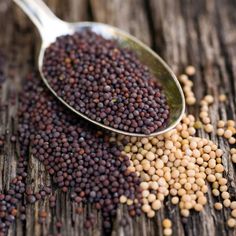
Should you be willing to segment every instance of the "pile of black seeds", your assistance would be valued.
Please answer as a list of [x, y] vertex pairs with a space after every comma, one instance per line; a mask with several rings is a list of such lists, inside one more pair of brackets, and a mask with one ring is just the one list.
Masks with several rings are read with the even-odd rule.
[[[80, 118], [61, 104], [42, 84], [40, 78], [33, 76], [29, 76], [23, 88], [23, 91], [20, 96], [19, 111], [19, 139], [21, 151], [17, 169], [17, 177], [12, 181], [12, 185], [7, 193], [0, 195], [0, 232], [6, 233], [11, 222], [14, 220], [16, 212], [16, 205], [23, 196], [26, 200], [27, 204], [32, 204], [50, 194], [51, 194], [51, 188], [42, 185], [40, 193], [34, 193], [31, 188], [26, 188], [25, 179], [27, 176], [27, 157], [31, 154], [44, 164], [45, 168], [52, 177], [53, 183], [65, 192], [70, 191], [72, 201], [85, 204], [90, 203], [94, 205], [102, 213], [104, 230], [109, 231], [112, 226], [112, 219], [116, 214], [120, 196], [124, 195], [132, 200], [136, 199], [135, 204], [128, 206], [129, 214], [133, 216], [141, 214], [141, 188], [139, 187], [140, 181], [135, 173], [131, 173], [126, 169], [130, 165], [129, 158], [120, 154], [124, 147], [125, 141], [117, 142], [108, 134]], [[50, 198], [50, 207], [55, 207], [56, 198], [52, 195]], [[85, 223], [86, 228], [92, 225], [93, 220], [91, 216]], [[24, 220], [24, 213], [19, 213], [20, 217]], [[39, 221], [44, 221], [45, 215]]]
[[[18, 170], [17, 168], [18, 173], [17, 177], [11, 180], [11, 183], [8, 191], [4, 193], [0, 193], [0, 236], [2, 236], [6, 235], [9, 227], [13, 222], [14, 221], [17, 214], [18, 214], [17, 205], [22, 199], [26, 190], [25, 187], [25, 179], [27, 175], [25, 171], [26, 165], [27, 167], [27, 163], [24, 159], [24, 158], [20, 157], [18, 161]], [[20, 219], [23, 220], [25, 219], [25, 215], [24, 208], [20, 208]]]
[[46, 49], [43, 68], [43, 72], [49, 83], [59, 96], [63, 98], [68, 104], [81, 113], [94, 120], [105, 125], [121, 130], [134, 133], [150, 134], [165, 126], [169, 116], [169, 107], [167, 103], [166, 98], [156, 78], [151, 73], [148, 68], [141, 63], [135, 53], [127, 49], [121, 48], [115, 40], [108, 40], [90, 31], [84, 31], [73, 35], [69, 35], [60, 37]]
[[[26, 158], [19, 157], [18, 161], [17, 170], [17, 176], [11, 180], [10, 186], [8, 190], [4, 193], [0, 193], [0, 236], [4, 236], [7, 235], [8, 230], [10, 226], [14, 221], [17, 215], [22, 222], [26, 219], [25, 211], [26, 209], [23, 203], [25, 198], [27, 204], [32, 204], [39, 200], [44, 199], [47, 195], [51, 194], [51, 189], [46, 186], [41, 186], [41, 190], [37, 193], [33, 193], [32, 189], [26, 186], [26, 180], [27, 174], [26, 170], [28, 165]], [[18, 206], [20, 203], [20, 207]], [[51, 207], [51, 202], [50, 205]]]

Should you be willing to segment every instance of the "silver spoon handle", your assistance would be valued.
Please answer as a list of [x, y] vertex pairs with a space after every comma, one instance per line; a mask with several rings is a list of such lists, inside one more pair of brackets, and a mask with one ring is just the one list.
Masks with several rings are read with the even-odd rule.
[[50, 40], [56, 36], [60, 35], [63, 27], [63, 21], [62, 21], [55, 16], [42, 0], [13, 0], [28, 16], [32, 21], [38, 29], [43, 40], [43, 41]]

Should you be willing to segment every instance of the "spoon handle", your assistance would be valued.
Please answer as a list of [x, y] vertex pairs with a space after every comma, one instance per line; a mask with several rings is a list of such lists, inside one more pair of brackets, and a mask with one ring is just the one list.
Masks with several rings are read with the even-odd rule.
[[42, 0], [13, 0], [28, 16], [32, 21], [38, 29], [43, 40], [43, 41], [52, 40], [49, 38], [54, 38], [60, 34], [59, 30], [61, 31], [60, 26], [64, 25], [63, 24], [63, 21], [62, 21], [56, 17], [53, 13], [46, 5]]

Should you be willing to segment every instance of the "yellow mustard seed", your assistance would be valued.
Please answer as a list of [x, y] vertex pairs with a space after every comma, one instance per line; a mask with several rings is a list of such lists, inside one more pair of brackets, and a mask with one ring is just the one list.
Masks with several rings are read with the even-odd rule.
[[163, 235], [166, 236], [171, 236], [172, 234], [172, 229], [170, 228], [165, 228], [163, 231]]
[[204, 145], [203, 151], [206, 153], [210, 153], [211, 151], [212, 150], [210, 145], [206, 145], [205, 147]]
[[236, 154], [236, 148], [231, 148], [230, 151], [231, 154]]
[[158, 181], [159, 177], [158, 175], [154, 174], [152, 177], [152, 181]]
[[223, 155], [223, 151], [221, 149], [217, 149], [216, 152], [215, 152], [217, 157], [221, 157]]
[[214, 168], [216, 167], [216, 160], [214, 159], [210, 159], [208, 163], [209, 168], [213, 169]]
[[147, 198], [142, 198], [142, 201], [143, 205], [148, 204], [150, 203], [148, 201]]
[[232, 217], [236, 218], [236, 209], [235, 209], [231, 211], [231, 213]]
[[142, 207], [142, 211], [146, 213], [148, 213], [151, 209], [150, 205], [148, 204], [144, 204]]
[[152, 148], [152, 144], [148, 142], [148, 144], [147, 142], [144, 146], [144, 149], [148, 151]]
[[189, 76], [191, 76], [195, 75], [196, 71], [195, 67], [191, 65], [187, 66], [185, 69], [185, 73]]
[[236, 226], [236, 220], [232, 218], [229, 218], [227, 221], [227, 223], [228, 227], [233, 228]]
[[135, 143], [137, 141], [137, 137], [133, 136], [134, 137], [131, 137], [130, 141], [132, 142], [130, 143]]
[[158, 139], [154, 137], [154, 138], [151, 139], [151, 141], [152, 145], [156, 145], [159, 141]]
[[187, 96], [186, 99], [186, 103], [189, 105], [194, 105], [196, 102], [196, 98], [193, 96]]
[[149, 142], [148, 138], [145, 138], [145, 137], [141, 139], [141, 143], [145, 145], [146, 144]]
[[214, 189], [213, 188], [212, 193], [215, 197], [217, 197], [221, 194], [220, 193], [218, 189]]
[[148, 190], [144, 190], [143, 192], [142, 190], [142, 196], [145, 198], [147, 198], [150, 193]]
[[231, 159], [233, 163], [236, 163], [236, 154], [232, 154]]
[[185, 74], [181, 74], [179, 77], [179, 81], [184, 84], [189, 80], [188, 76]]
[[181, 209], [181, 211], [180, 212], [183, 217], [188, 217], [190, 213], [188, 209]]
[[231, 131], [233, 134], [233, 135], [236, 134], [236, 128], [235, 128], [231, 126], [230, 125], [227, 129]]
[[138, 153], [135, 157], [136, 159], [140, 161], [143, 160], [144, 157], [143, 156], [141, 153]]
[[224, 130], [223, 128], [218, 128], [217, 131], [217, 135], [219, 136], [223, 136], [225, 131]]
[[235, 125], [235, 121], [233, 120], [227, 120], [227, 126], [229, 126], [234, 127]]
[[227, 129], [226, 131], [225, 129], [224, 136], [224, 137], [228, 139], [232, 137], [233, 134], [231, 130]]
[[213, 126], [211, 124], [207, 124], [204, 126], [204, 130], [208, 133], [209, 133], [213, 132]]
[[171, 200], [171, 201], [173, 205], [177, 205], [179, 202], [179, 198], [177, 197], [173, 197]]
[[147, 212], [148, 219], [149, 218], [153, 218], [155, 215], [155, 211], [151, 210]]
[[205, 185], [201, 187], [201, 191], [204, 193], [207, 193], [208, 189], [207, 185]]
[[[143, 169], [142, 165], [138, 165], [136, 166], [135, 167], [136, 171], [138, 171], [139, 174]], [[138, 173], [136, 173], [136, 174], [137, 174]]]
[[129, 199], [128, 198], [126, 203], [128, 206], [133, 205], [133, 200]]
[[149, 187], [149, 183], [145, 182], [141, 182], [140, 186], [143, 190], [147, 190]]
[[200, 204], [198, 203], [194, 205], [194, 209], [199, 212], [203, 210], [203, 206]]
[[223, 177], [222, 173], [220, 173], [216, 172], [215, 175], [216, 179], [218, 180]]
[[127, 154], [128, 153], [131, 151], [131, 148], [128, 144], [127, 146], [125, 146], [124, 150]]
[[184, 207], [186, 209], [190, 210], [193, 206], [191, 202], [185, 202]]
[[[200, 110], [201, 108], [201, 112], [207, 112], [207, 116], [206, 114], [207, 117], [208, 115], [209, 108], [208, 105], [205, 105], [201, 106]], [[200, 115], [200, 117], [201, 117], [201, 116]]]
[[204, 118], [204, 117], [208, 117], [208, 112], [202, 111], [201, 111], [199, 115], [199, 117]]
[[189, 80], [185, 82], [185, 86], [190, 87], [190, 89], [193, 85], [193, 82], [190, 80]]
[[224, 94], [220, 94], [219, 97], [219, 101], [221, 102], [225, 102], [227, 100], [227, 96]]
[[207, 202], [207, 198], [204, 196], [200, 196], [198, 199], [198, 203], [202, 205], [205, 205]]
[[197, 120], [194, 124], [194, 128], [199, 129], [203, 127], [203, 126], [202, 122], [198, 120], [198, 122]]
[[216, 179], [215, 175], [209, 174], [207, 177], [207, 181], [211, 183], [215, 182], [216, 180]]
[[208, 102], [206, 103], [208, 104], [212, 104], [214, 101], [214, 99], [212, 95], [207, 95], [204, 97], [204, 101]]
[[224, 128], [225, 126], [225, 121], [221, 120], [220, 119], [217, 123], [217, 127], [220, 128]]
[[151, 176], [155, 174], [155, 170], [156, 170], [153, 166], [151, 167], [150, 167], [148, 171], [147, 171], [149, 175], [150, 176]]
[[212, 185], [213, 190], [214, 189], [218, 189], [219, 187], [219, 183], [217, 182], [213, 182]]
[[221, 164], [217, 164], [215, 167], [215, 171], [218, 173], [220, 173], [224, 172], [224, 166]]
[[123, 195], [120, 197], [120, 203], [124, 203], [123, 204], [127, 202], [127, 197]]
[[[209, 117], [204, 117], [203, 116], [202, 121], [205, 125], [204, 128], [205, 129], [211, 129], [211, 126], [210, 128], [208, 127], [206, 128], [207, 123], [208, 124], [210, 124], [211, 121]], [[205, 131], [206, 131], [207, 130], [205, 130]]]
[[154, 181], [150, 183], [150, 188], [154, 190], [157, 190], [159, 186], [157, 182]]
[[161, 159], [157, 159], [155, 165], [156, 169], [162, 169], [164, 166], [164, 164], [162, 160]]
[[229, 188], [225, 185], [221, 185], [223, 186], [220, 186], [220, 191], [222, 192], [226, 192], [228, 189]]
[[226, 185], [228, 181], [227, 180], [227, 179], [222, 177], [222, 178], [219, 179], [218, 182], [220, 185]]
[[136, 146], [132, 146], [131, 149], [132, 153], [137, 153], [138, 151], [138, 147]]
[[221, 210], [223, 207], [223, 205], [219, 202], [218, 202], [214, 204], [215, 209], [217, 210]]
[[153, 210], [159, 210], [161, 208], [161, 204], [162, 205], [160, 200], [158, 199], [154, 201], [153, 201], [151, 205], [151, 206]]
[[156, 199], [156, 195], [154, 194], [149, 194], [147, 198], [150, 203], [154, 202]]
[[165, 218], [162, 222], [163, 227], [166, 228], [171, 228], [172, 227], [172, 223], [171, 220], [166, 218], [166, 220]]
[[236, 143], [236, 139], [234, 137], [230, 137], [228, 140], [231, 145], [235, 144]]
[[221, 193], [221, 197], [224, 199], [229, 199], [230, 197], [229, 193], [225, 191]]
[[232, 210], [236, 209], [236, 201], [232, 201], [230, 205], [230, 207]]

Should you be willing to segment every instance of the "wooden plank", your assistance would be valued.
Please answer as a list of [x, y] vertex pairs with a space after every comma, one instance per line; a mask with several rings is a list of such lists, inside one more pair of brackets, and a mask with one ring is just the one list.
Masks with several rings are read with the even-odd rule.
[[104, 0], [97, 1], [95, 0], [90, 0], [91, 4], [92, 14], [94, 21], [106, 23], [115, 26], [128, 32], [135, 36], [144, 42], [149, 45], [151, 44], [150, 30], [148, 22], [147, 15], [148, 14], [145, 10], [145, 5], [144, 1], [140, 0], [131, 0], [127, 1], [113, 0], [114, 1]]

